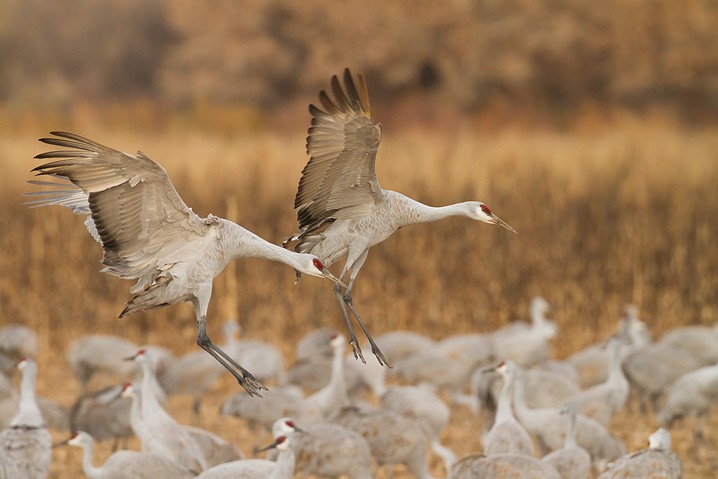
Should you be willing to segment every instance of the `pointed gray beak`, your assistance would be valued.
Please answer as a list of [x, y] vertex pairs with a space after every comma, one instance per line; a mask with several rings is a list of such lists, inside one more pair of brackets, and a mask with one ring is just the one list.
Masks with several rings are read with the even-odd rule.
[[329, 268], [324, 268], [321, 273], [324, 278], [328, 279], [333, 282], [340, 285], [346, 289], [348, 287], [331, 273], [328, 269]]
[[516, 230], [507, 223], [497, 216], [493, 214], [491, 216], [493, 225], [494, 224], [500, 226], [510, 231], [515, 234], [518, 234]]

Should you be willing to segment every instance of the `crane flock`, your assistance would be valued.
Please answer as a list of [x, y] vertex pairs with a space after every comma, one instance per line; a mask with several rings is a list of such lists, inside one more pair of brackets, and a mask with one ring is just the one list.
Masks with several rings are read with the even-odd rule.
[[[178, 358], [162, 348], [108, 335], [77, 338], [67, 356], [82, 393], [69, 411], [35, 394], [37, 341], [33, 331], [19, 324], [0, 328], [0, 426], [0, 478], [47, 478], [51, 467], [50, 428], [71, 432], [70, 438], [60, 443], [83, 448], [82, 469], [87, 477], [290, 478], [295, 471], [327, 477], [372, 478], [383, 465], [389, 478], [396, 463], [418, 479], [430, 479], [430, 453], [439, 457], [447, 478], [509, 477], [576, 478], [602, 477], [682, 477], [682, 463], [671, 447], [670, 433], [662, 427], [649, 437], [647, 449], [628, 454], [622, 441], [610, 431], [614, 414], [625, 408], [632, 390], [649, 397], [657, 423], [671, 429], [681, 417], [696, 416], [695, 439], [700, 441], [711, 407], [718, 403], [718, 328], [688, 328], [672, 331], [653, 344], [635, 309], [629, 309], [614, 339], [562, 361], [550, 358], [549, 342], [558, 335], [558, 325], [544, 317], [550, 305], [538, 296], [530, 305], [531, 325], [516, 323], [499, 331], [450, 336], [438, 341], [413, 331], [394, 331], [374, 339], [354, 304], [351, 291], [370, 249], [403, 227], [459, 215], [517, 232], [482, 202], [471, 201], [435, 208], [379, 186], [374, 166], [383, 130], [373, 118], [365, 79], [345, 69], [342, 80], [333, 75], [329, 91], [319, 91], [320, 106], [310, 105], [311, 122], [306, 143], [308, 158], [294, 200], [299, 229], [279, 246], [267, 241], [234, 222], [211, 215], [201, 218], [182, 201], [164, 168], [143, 153], [126, 154], [73, 133], [56, 131], [42, 142], [62, 149], [39, 154], [36, 158], [49, 161], [32, 170], [49, 178], [29, 182], [47, 189], [30, 193], [32, 207], [59, 205], [85, 217], [85, 227], [103, 249], [103, 272], [136, 282], [121, 316], [187, 301], [194, 305], [199, 350]], [[283, 355], [272, 344], [235, 339], [237, 322], [227, 323], [227, 342], [219, 347], [207, 335], [207, 313], [214, 279], [232, 259], [254, 257], [285, 263], [297, 272], [331, 280], [348, 331], [351, 354], [344, 354], [345, 336], [327, 327], [297, 342], [297, 365], [285, 371]], [[267, 459], [246, 459], [240, 447], [205, 429], [179, 424], [166, 409], [167, 395], [192, 394], [196, 421], [202, 421], [200, 403], [224, 367], [245, 390], [224, 400], [220, 412], [272, 436], [273, 443], [257, 451], [275, 454]], [[484, 433], [472, 432], [483, 453], [460, 457], [440, 438], [449, 427], [450, 415], [464, 404], [483, 416]], [[94, 466], [94, 444], [106, 440], [118, 441], [137, 436], [142, 451], [116, 450], [99, 466]], [[378, 362], [366, 365], [352, 322], [357, 322]], [[19, 396], [4, 375], [19, 357], [22, 376]], [[91, 390], [100, 380], [97, 373], [122, 381]], [[341, 272], [335, 276], [328, 267], [345, 258]]]

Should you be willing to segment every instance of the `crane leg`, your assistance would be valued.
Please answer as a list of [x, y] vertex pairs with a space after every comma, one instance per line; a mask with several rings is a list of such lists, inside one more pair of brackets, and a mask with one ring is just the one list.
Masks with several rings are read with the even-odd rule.
[[391, 364], [388, 362], [361, 319], [353, 303], [350, 292], [348, 290], [341, 298], [342, 306], [346, 305], [350, 310], [356, 319], [371, 346], [373, 353], [381, 365], [385, 365], [391, 368]]
[[352, 348], [355, 359], [360, 359], [365, 365], [366, 363], [364, 358], [352, 325], [350, 316], [343, 298], [342, 286], [338, 285], [334, 285], [334, 291], [337, 296], [341, 308], [343, 313], [350, 336], [349, 342]]
[[207, 334], [206, 329], [206, 318], [203, 314], [198, 321], [198, 329], [196, 341], [198, 345], [208, 353], [233, 375], [250, 396], [257, 396], [261, 397], [260, 390], [267, 390], [267, 388], [255, 379], [252, 374], [240, 365], [220, 348], [214, 344]]

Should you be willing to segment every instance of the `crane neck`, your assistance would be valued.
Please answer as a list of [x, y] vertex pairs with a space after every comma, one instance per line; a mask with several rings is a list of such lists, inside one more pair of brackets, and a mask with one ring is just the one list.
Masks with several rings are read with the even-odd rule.
[[88, 478], [93, 479], [102, 477], [101, 473], [101, 469], [93, 465], [94, 447], [94, 441], [89, 441], [82, 446], [83, 452], [82, 465], [83, 471]]
[[20, 402], [18, 411], [10, 423], [11, 426], [44, 427], [44, 421], [36, 401], [36, 367], [34, 363], [25, 365], [27, 366], [22, 371], [22, 375], [20, 391]]
[[514, 380], [513, 375], [509, 374], [505, 376], [499, 395], [499, 398], [497, 406], [496, 418], [494, 424], [498, 424], [501, 422], [514, 420], [512, 408], [512, 400], [514, 385]]
[[223, 242], [229, 255], [228, 260], [232, 259], [247, 258], [257, 258], [284, 263], [296, 269], [300, 269], [300, 260], [304, 258], [304, 255], [288, 250], [265, 240], [257, 235], [235, 223], [223, 220], [225, 227], [223, 228], [224, 236]]
[[427, 205], [407, 197], [404, 197], [405, 210], [406, 212], [402, 226], [413, 224], [433, 222], [453, 216], [463, 216], [472, 218], [472, 213], [468, 202], [457, 203], [438, 207]]
[[569, 448], [576, 447], [575, 431], [577, 418], [577, 414], [576, 410], [573, 410], [568, 413], [567, 424], [567, 430], [564, 444], [564, 448]]
[[295, 456], [293, 451], [290, 447], [285, 450], [282, 450], [278, 457], [269, 479], [288, 479], [293, 477], [295, 466]]
[[524, 387], [522, 379], [519, 372], [514, 382], [514, 389], [512, 397], [512, 403], [516, 417], [521, 424], [530, 432], [534, 431], [538, 428], [536, 413], [526, 404]]

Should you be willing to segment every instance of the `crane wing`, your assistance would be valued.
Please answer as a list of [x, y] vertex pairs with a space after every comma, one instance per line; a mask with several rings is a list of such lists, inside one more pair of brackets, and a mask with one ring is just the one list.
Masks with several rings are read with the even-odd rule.
[[86, 224], [90, 232], [101, 244], [104, 250], [103, 263], [106, 267], [103, 271], [125, 278], [141, 278], [133, 291], [153, 281], [165, 266], [192, 258], [192, 243], [206, 236], [217, 221], [216, 217], [200, 218], [186, 205], [174, 188], [165, 169], [142, 153], [131, 155], [106, 147], [78, 135], [64, 132], [52, 132], [54, 137], [41, 139], [42, 143], [68, 148], [39, 154], [35, 158], [55, 160], [32, 169], [39, 175], [49, 175], [69, 181], [74, 185], [37, 181], [31, 183], [66, 188], [61, 190], [30, 193], [43, 198], [30, 203], [36, 206], [56, 204], [68, 207], [78, 214], [90, 214]]
[[307, 152], [310, 158], [302, 173], [295, 201], [300, 229], [313, 227], [334, 219], [347, 219], [360, 217], [369, 213], [374, 207], [381, 190], [376, 178], [375, 161], [377, 151], [381, 138], [381, 125], [373, 123], [366, 84], [362, 76], [358, 74], [356, 84], [349, 69], [344, 70], [344, 89], [336, 75], [331, 78], [331, 88], [333, 99], [323, 90], [318, 95], [324, 110], [311, 104], [309, 108], [312, 118], [307, 139]]

